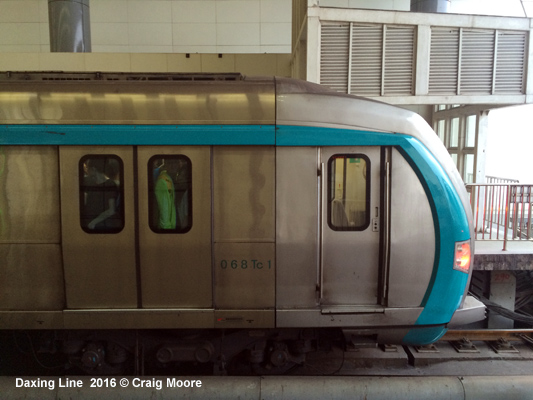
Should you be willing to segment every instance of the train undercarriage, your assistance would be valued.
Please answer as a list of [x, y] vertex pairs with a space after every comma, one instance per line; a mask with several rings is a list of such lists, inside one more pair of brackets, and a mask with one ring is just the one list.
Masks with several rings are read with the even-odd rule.
[[84, 330], [2, 331], [7, 338], [4, 342], [12, 342], [11, 347], [20, 353], [31, 356], [36, 364], [46, 370], [56, 369], [55, 373], [84, 374], [96, 376], [117, 375], [205, 374], [210, 375], [278, 375], [287, 373], [290, 369], [304, 363], [309, 353], [330, 348], [335, 345], [344, 347], [344, 337], [341, 329], [273, 329], [269, 330], [106, 330], [92, 331]]

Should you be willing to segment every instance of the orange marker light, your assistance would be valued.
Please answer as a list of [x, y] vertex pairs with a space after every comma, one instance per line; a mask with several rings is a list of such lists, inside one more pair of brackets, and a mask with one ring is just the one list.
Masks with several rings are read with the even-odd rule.
[[455, 248], [454, 269], [462, 272], [469, 273], [471, 262], [471, 258], [470, 241], [465, 241], [463, 242], [457, 242]]

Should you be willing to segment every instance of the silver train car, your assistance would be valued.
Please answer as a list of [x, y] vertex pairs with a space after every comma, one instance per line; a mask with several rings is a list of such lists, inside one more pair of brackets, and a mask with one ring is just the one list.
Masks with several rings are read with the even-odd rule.
[[303, 360], [324, 333], [337, 332], [347, 344], [359, 340], [395, 344], [429, 344], [441, 338], [451, 322], [466, 323], [484, 318], [484, 305], [467, 295], [473, 252], [472, 217], [465, 187], [448, 153], [427, 123], [418, 114], [382, 103], [332, 92], [318, 85], [285, 78], [247, 78], [237, 74], [218, 75], [0, 72], [0, 329], [49, 335], [48, 351], [62, 353], [88, 373], [114, 373], [137, 361], [140, 348], [161, 366], [188, 361], [218, 365], [238, 357], [257, 371], [279, 371]]

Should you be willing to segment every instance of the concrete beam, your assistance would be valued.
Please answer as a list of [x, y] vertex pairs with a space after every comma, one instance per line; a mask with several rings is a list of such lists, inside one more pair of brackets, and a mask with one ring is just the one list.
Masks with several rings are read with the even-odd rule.
[[488, 29], [523, 30], [531, 30], [531, 19], [527, 18], [491, 16], [456, 14], [430, 13], [422, 13], [395, 11], [385, 11], [356, 9], [312, 7], [308, 9], [308, 17], [316, 17], [323, 21], [340, 21], [366, 23], [400, 24], [413, 25], [423, 25], [453, 27]]

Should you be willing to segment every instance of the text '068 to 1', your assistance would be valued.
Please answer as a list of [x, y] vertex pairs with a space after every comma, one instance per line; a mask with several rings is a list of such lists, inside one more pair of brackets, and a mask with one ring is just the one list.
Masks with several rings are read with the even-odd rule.
[[222, 259], [219, 264], [220, 268], [224, 270], [271, 270], [272, 266], [271, 260], [266, 261], [262, 261], [255, 259], [228, 260]]

